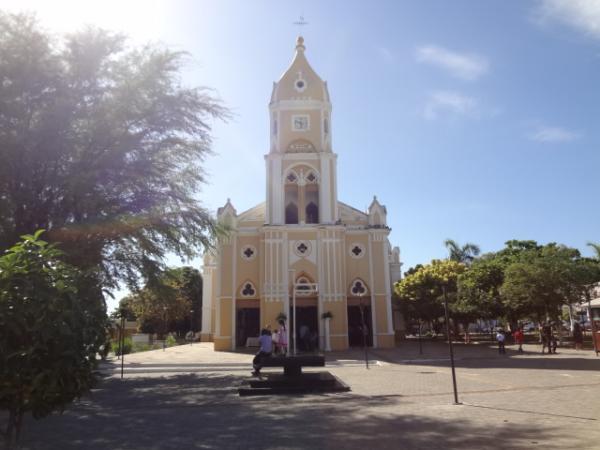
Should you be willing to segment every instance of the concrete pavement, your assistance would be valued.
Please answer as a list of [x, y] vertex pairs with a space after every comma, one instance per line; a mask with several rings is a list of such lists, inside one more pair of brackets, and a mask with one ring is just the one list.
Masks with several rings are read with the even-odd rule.
[[495, 349], [482, 345], [456, 345], [458, 386], [461, 405], [453, 405], [452, 387], [446, 346], [440, 342], [426, 342], [421, 356], [415, 342], [406, 342], [396, 349], [370, 351], [370, 370], [365, 370], [362, 350], [327, 354], [327, 368], [353, 388], [350, 393], [259, 398], [238, 396], [236, 389], [249, 374], [252, 355], [240, 353], [215, 353], [209, 343], [175, 347], [125, 356], [125, 380], [120, 380], [118, 361], [111, 361], [103, 367], [105, 378], [91, 395], [74, 404], [63, 414], [36, 421], [28, 418], [24, 428], [23, 449], [169, 449], [174, 448], [279, 449], [397, 448], [408, 449], [600, 449], [600, 360], [591, 353], [560, 348], [557, 355], [540, 355], [538, 346], [526, 346], [526, 355], [517, 355], [510, 347], [507, 356], [499, 356]]

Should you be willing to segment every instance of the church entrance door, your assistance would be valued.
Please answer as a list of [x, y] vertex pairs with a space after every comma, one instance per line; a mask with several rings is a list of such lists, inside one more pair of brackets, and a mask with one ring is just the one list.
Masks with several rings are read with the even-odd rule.
[[[361, 307], [358, 305], [348, 305], [348, 327], [349, 347], [363, 347], [363, 319], [361, 313]], [[363, 306], [364, 321], [368, 331], [367, 338], [367, 346], [373, 346], [371, 306]]]
[[[290, 308], [290, 336], [296, 336], [298, 340], [297, 343], [297, 350], [300, 352], [310, 352], [319, 349], [319, 334], [318, 311], [317, 306], [297, 306], [296, 309], [297, 317], [296, 321], [297, 333], [293, 329], [293, 308]], [[289, 349], [293, 349], [293, 344], [292, 342]]]
[[260, 333], [260, 307], [243, 307], [237, 309], [236, 326], [236, 347], [245, 347], [247, 338], [252, 337], [259, 337]]

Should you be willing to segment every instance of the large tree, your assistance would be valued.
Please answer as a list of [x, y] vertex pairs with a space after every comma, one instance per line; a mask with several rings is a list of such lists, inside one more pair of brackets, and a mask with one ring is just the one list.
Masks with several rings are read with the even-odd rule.
[[[189, 331], [191, 317], [195, 331], [201, 319], [202, 297], [202, 278], [199, 271], [191, 267], [178, 267], [176, 268], [169, 268], [158, 278], [149, 282], [141, 289], [135, 293], [125, 297], [121, 301], [121, 307], [134, 313], [141, 326], [143, 332], [158, 332], [175, 331], [182, 332]], [[189, 315], [193, 309], [193, 318]]]
[[505, 315], [500, 293], [500, 289], [504, 280], [504, 270], [505, 266], [500, 258], [497, 258], [495, 254], [487, 254], [476, 260], [471, 264], [468, 270], [461, 274], [458, 278], [458, 297], [456, 303], [456, 308], [461, 311], [482, 319], [497, 319]]
[[583, 258], [577, 249], [551, 243], [543, 246], [536, 246], [524, 251], [505, 268], [505, 278], [501, 290], [502, 299], [510, 314], [514, 317], [532, 316], [541, 321], [548, 319], [558, 319], [562, 305], [580, 302], [584, 297], [589, 284], [599, 280], [596, 261]]
[[160, 272], [166, 252], [190, 258], [208, 244], [215, 227], [207, 211], [200, 206], [197, 194], [204, 180], [201, 164], [211, 147], [211, 119], [227, 117], [227, 111], [208, 89], [184, 87], [179, 74], [187, 55], [160, 46], [130, 47], [122, 36], [91, 28], [62, 38], [50, 35], [29, 15], [0, 14], [0, 248], [7, 248], [23, 234], [46, 228], [48, 241], [59, 242], [67, 261], [82, 269], [93, 271], [105, 287], [114, 287], [118, 279], [134, 286], [141, 276], [150, 279]]
[[448, 260], [432, 260], [430, 264], [419, 266], [407, 273], [404, 278], [396, 283], [394, 287], [395, 293], [401, 303], [401, 307], [411, 313], [413, 318], [417, 318], [433, 324], [444, 314], [443, 303], [443, 293], [445, 289], [453, 309], [455, 318], [462, 321], [464, 317], [464, 312], [453, 308], [456, 299], [457, 283], [458, 276], [466, 270], [466, 266], [460, 262]]

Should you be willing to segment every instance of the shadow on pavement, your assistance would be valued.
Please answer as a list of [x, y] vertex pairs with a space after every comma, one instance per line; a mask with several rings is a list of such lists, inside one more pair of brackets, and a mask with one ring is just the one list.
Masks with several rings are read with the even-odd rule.
[[[28, 418], [24, 428], [23, 449], [178, 449], [182, 448], [235, 449], [267, 449], [290, 448], [341, 449], [354, 448], [451, 449], [522, 448], [537, 441], [536, 436], [544, 435], [545, 449], [560, 449], [552, 444], [556, 430], [522, 423], [498, 424], [490, 425], [489, 421], [476, 423], [461, 418], [460, 410], [440, 410], [440, 417], [401, 414], [390, 406], [401, 405], [404, 400], [395, 396], [362, 397], [350, 394], [270, 397], [266, 398], [239, 398], [235, 391], [243, 377], [228, 375], [201, 376], [188, 374], [164, 378], [105, 378], [90, 396], [73, 405], [62, 415], [57, 415], [38, 421]], [[459, 406], [444, 406], [444, 408], [463, 408]]]

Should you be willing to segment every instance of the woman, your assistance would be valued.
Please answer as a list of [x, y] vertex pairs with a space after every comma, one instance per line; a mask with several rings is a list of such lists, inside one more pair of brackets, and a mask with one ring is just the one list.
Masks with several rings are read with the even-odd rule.
[[284, 356], [287, 355], [288, 341], [287, 336], [287, 332], [285, 324], [286, 323], [282, 320], [278, 322], [280, 326], [278, 332], [278, 337], [277, 339], [278, 343], [278, 347], [281, 352]]

